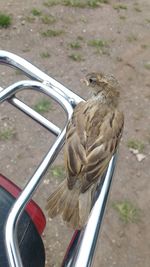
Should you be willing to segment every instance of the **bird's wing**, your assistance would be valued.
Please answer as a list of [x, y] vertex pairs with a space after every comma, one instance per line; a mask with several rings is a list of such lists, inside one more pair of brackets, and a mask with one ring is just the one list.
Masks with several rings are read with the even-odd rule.
[[105, 116], [105, 117], [103, 121], [100, 126], [97, 124], [99, 128], [99, 134], [91, 146], [88, 148], [87, 153], [87, 163], [82, 167], [83, 178], [81, 191], [84, 192], [95, 182], [102, 176], [105, 171], [112, 156], [115, 152], [121, 137], [124, 122], [124, 118], [123, 113], [118, 111], [119, 110], [115, 110], [110, 112]]
[[65, 159], [64, 158], [65, 166], [65, 167], [67, 171], [68, 187], [71, 189], [74, 185], [76, 182], [78, 178], [82, 168], [86, 163], [87, 162], [86, 155], [85, 147], [86, 143], [85, 121], [85, 117], [83, 113], [86, 106], [86, 102], [80, 102], [76, 107], [74, 110], [73, 115], [69, 123], [67, 128], [65, 145], [64, 149], [64, 153]]
[[[66, 137], [65, 150], [65, 165], [67, 172], [68, 186], [71, 190], [75, 185], [81, 187], [81, 191], [85, 192], [91, 185], [96, 182], [106, 169], [111, 158], [115, 151], [120, 140], [123, 126], [123, 114], [117, 110], [105, 112], [105, 116], [101, 120], [97, 115], [97, 124], [94, 123], [94, 128], [92, 125], [90, 133], [90, 126], [87, 131], [88, 116], [91, 107], [82, 101], [75, 109], [71, 120], [68, 125]], [[93, 137], [92, 145], [87, 145], [89, 137]]]

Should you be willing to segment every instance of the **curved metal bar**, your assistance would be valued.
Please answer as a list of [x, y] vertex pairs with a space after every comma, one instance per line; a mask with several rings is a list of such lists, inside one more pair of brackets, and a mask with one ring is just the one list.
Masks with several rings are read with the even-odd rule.
[[64, 141], [65, 135], [65, 129], [58, 138], [39, 167], [31, 178], [29, 182], [26, 186], [17, 200], [14, 205], [8, 217], [5, 230], [5, 238], [7, 251], [9, 259], [10, 266], [13, 267], [23, 267], [18, 247], [17, 236], [17, 227], [18, 221], [26, 205], [31, 198], [34, 191], [35, 191], [41, 180], [41, 179], [49, 166], [53, 161], [59, 152]]
[[9, 101], [11, 104], [23, 112], [31, 118], [33, 119], [48, 130], [52, 133], [56, 135], [57, 136], [61, 133], [61, 129], [47, 119], [37, 112], [21, 101], [17, 98], [16, 97], [12, 97]]
[[23, 71], [26, 75], [32, 79], [43, 82], [51, 87], [52, 86], [55, 91], [56, 91], [64, 97], [67, 98], [73, 99], [75, 102], [75, 104], [79, 103], [82, 99], [80, 97], [64, 86], [57, 81], [46, 74], [30, 63], [26, 60], [12, 53], [6, 51], [0, 50], [0, 63], [5, 64], [9, 66], [14, 67]]
[[19, 219], [25, 207], [30, 200], [34, 192], [38, 186], [42, 178], [50, 164], [54, 161], [55, 158], [58, 154], [64, 142], [65, 135], [66, 129], [64, 129], [57, 139], [38, 168], [30, 179], [30, 180], [14, 204], [10, 212], [6, 223], [5, 230], [5, 238], [6, 248], [10, 266], [13, 267], [23, 267], [23, 266], [18, 246], [17, 233], [17, 227]]
[[91, 265], [95, 250], [97, 241], [102, 223], [102, 221], [104, 214], [109, 193], [113, 175], [115, 167], [116, 161], [116, 153], [112, 158], [109, 164], [104, 181], [102, 187], [100, 184], [100, 188], [96, 189], [99, 191], [97, 195], [97, 199], [91, 211], [91, 213], [87, 224], [85, 228], [81, 231], [80, 236], [79, 238], [77, 235], [78, 241], [76, 247], [74, 250], [75, 254], [72, 254], [72, 259], [68, 260], [68, 264], [64, 263], [62, 267], [70, 267], [68, 266], [75, 267], [87, 267], [91, 266]]
[[43, 93], [51, 97], [61, 105], [65, 111], [69, 114], [71, 110], [72, 113], [72, 107], [69, 101], [69, 98], [68, 100], [58, 93], [53, 90], [53, 88], [51, 88], [48, 86], [42, 83], [41, 82], [24, 80], [25, 81], [21, 81], [14, 83], [16, 84], [11, 85], [5, 89], [0, 92], [0, 103], [10, 98], [18, 92], [22, 90], [28, 89], [32, 89]]
[[[33, 119], [41, 125], [52, 133], [57, 136], [61, 133], [61, 130], [54, 124], [37, 112], [27, 105], [17, 98], [16, 97], [12, 97], [7, 101], [17, 108], [23, 112], [31, 118]], [[0, 91], [4, 90], [4, 89], [0, 87]]]
[[[10, 212], [6, 223], [5, 232], [5, 239], [7, 252], [9, 260], [10, 267], [23, 267], [18, 247], [17, 234], [17, 227], [18, 221], [24, 209], [28, 202], [31, 198], [33, 193], [36, 189], [40, 182], [44, 174], [49, 166], [53, 161], [59, 152], [64, 142], [66, 130], [66, 127], [58, 137], [53, 145], [37, 169], [24, 189], [19, 197], [14, 204]], [[33, 81], [21, 81], [23, 82], [18, 82], [12, 85], [0, 92], [0, 102], [11, 99], [13, 95], [21, 90], [31, 88], [38, 91], [42, 92], [50, 96], [60, 104], [67, 113], [68, 120], [70, 119], [73, 111], [73, 109], [69, 101], [68, 101], [58, 93], [53, 91], [53, 89], [39, 82]]]

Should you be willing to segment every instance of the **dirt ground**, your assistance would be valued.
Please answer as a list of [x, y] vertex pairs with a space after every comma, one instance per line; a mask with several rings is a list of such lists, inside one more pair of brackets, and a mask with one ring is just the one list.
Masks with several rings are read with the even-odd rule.
[[[24, 1], [14, 0], [0, 0], [0, 11], [12, 17], [12, 23], [8, 29], [0, 28], [0, 49], [7, 50], [23, 57], [65, 85], [84, 98], [88, 98], [88, 92], [82, 87], [80, 80], [88, 72], [100, 70], [109, 73], [113, 73], [119, 80], [121, 87], [121, 107], [125, 115], [125, 125], [123, 137], [120, 146], [117, 168], [115, 175], [110, 198], [93, 266], [98, 267], [114, 266], [125, 267], [150, 267], [150, 233], [149, 229], [150, 221], [150, 185], [149, 181], [150, 131], [150, 81], [149, 77], [150, 61], [150, 0], [136, 0], [117, 1], [113, 0], [96, 8], [86, 7], [82, 8], [59, 5], [49, 6], [45, 5], [46, 0], [28, 0]], [[52, 143], [54, 137], [20, 112], [7, 103], [3, 103], [0, 107], [0, 172], [15, 181], [19, 186], [23, 187], [32, 174]], [[53, 267], [60, 266], [68, 242], [72, 234], [72, 230], [67, 228], [60, 219], [56, 217], [53, 221], [47, 220], [47, 226], [43, 236], [47, 255], [46, 266]], [[48, 196], [64, 176], [61, 166], [63, 165], [63, 151], [53, 164], [54, 170], [49, 170], [36, 194], [35, 199], [45, 212], [44, 207]], [[21, 73], [4, 66], [0, 66], [0, 86], [4, 88], [13, 82], [26, 79]], [[43, 115], [63, 127], [65, 116], [57, 105], [51, 101], [51, 106]], [[130, 213], [139, 213], [135, 221], [131, 214], [131, 220], [125, 222], [120, 217], [122, 213], [113, 208], [115, 202], [124, 205], [127, 201], [135, 208]], [[33, 107], [44, 97], [40, 94], [29, 91], [18, 94], [21, 99]], [[56, 36], [46, 36], [49, 29], [55, 30]], [[138, 154], [142, 154], [143, 160], [139, 161]], [[131, 151], [131, 147], [139, 149]], [[95, 40], [102, 40], [98, 44]]]

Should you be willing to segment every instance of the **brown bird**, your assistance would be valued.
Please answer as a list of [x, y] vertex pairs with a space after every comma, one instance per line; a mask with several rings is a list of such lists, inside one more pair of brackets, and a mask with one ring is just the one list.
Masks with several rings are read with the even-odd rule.
[[119, 94], [119, 85], [116, 79], [111, 75], [105, 75], [101, 73], [92, 73], [87, 75], [84, 81], [93, 91], [93, 96], [86, 102], [80, 102], [75, 108], [71, 119], [68, 124], [66, 136], [64, 159], [66, 171], [66, 178], [59, 186], [54, 193], [52, 193], [48, 199], [47, 205], [48, 215], [52, 218], [61, 213], [62, 219], [75, 229], [79, 229], [84, 226], [87, 221], [92, 205], [92, 200], [96, 187], [105, 171], [112, 156], [115, 152], [119, 143], [122, 133], [124, 121], [123, 113], [118, 110]]

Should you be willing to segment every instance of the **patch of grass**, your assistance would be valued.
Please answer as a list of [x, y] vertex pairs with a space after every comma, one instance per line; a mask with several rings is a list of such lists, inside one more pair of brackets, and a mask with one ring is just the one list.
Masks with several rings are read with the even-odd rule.
[[134, 10], [137, 12], [142, 12], [141, 8], [140, 8], [138, 3], [136, 2], [132, 5], [134, 6]]
[[25, 19], [27, 22], [32, 23], [35, 21], [35, 17], [31, 16], [27, 16]]
[[150, 19], [146, 19], [146, 22], [149, 23], [150, 23]]
[[145, 63], [144, 64], [145, 69], [150, 70], [150, 61], [149, 61]]
[[107, 3], [110, 1], [106, 0], [64, 0], [63, 3], [64, 5], [74, 7], [84, 8], [87, 7], [95, 8], [100, 6], [102, 2], [103, 3]]
[[125, 20], [126, 18], [126, 17], [122, 15], [118, 17], [122, 20]]
[[48, 25], [52, 24], [56, 22], [56, 18], [54, 16], [50, 15], [43, 15], [41, 19], [44, 24], [48, 24]]
[[140, 152], [144, 152], [143, 151], [145, 147], [144, 143], [142, 141], [135, 139], [130, 139], [132, 140], [128, 140], [127, 144], [128, 148], [136, 149]]
[[77, 36], [77, 39], [81, 41], [85, 40], [84, 39], [83, 36]]
[[149, 46], [146, 44], [141, 44], [141, 48], [143, 49], [147, 49]]
[[0, 27], [3, 28], [7, 28], [11, 25], [12, 19], [10, 16], [2, 13], [0, 13]]
[[108, 46], [107, 42], [103, 40], [99, 39], [92, 39], [94, 40], [90, 40], [88, 43], [88, 45], [94, 47], [99, 48], [103, 48], [107, 46]]
[[132, 223], [130, 222], [134, 223], [138, 221], [139, 219], [139, 209], [134, 206], [130, 201], [121, 201], [117, 203], [115, 203], [114, 202], [113, 207], [118, 213], [119, 217], [123, 222], [128, 223]]
[[73, 53], [69, 55], [69, 59], [70, 58], [74, 61], [79, 62], [84, 60], [81, 54]]
[[119, 56], [117, 56], [116, 59], [117, 62], [123, 62], [123, 59]]
[[137, 36], [134, 34], [132, 34], [128, 36], [127, 39], [128, 42], [134, 42], [138, 40]]
[[10, 128], [7, 128], [0, 131], [0, 141], [6, 141], [12, 139], [15, 135], [15, 134], [14, 130]]
[[43, 52], [40, 54], [42, 58], [49, 58], [50, 56], [49, 52]]
[[121, 10], [127, 10], [127, 6], [123, 4], [118, 4], [120, 3], [113, 5], [113, 8], [117, 10], [123, 9]]
[[61, 35], [65, 32], [62, 30], [54, 30], [50, 29], [44, 32], [42, 32], [42, 36], [47, 37], [56, 37]]
[[61, 2], [61, 0], [49, 0], [45, 2], [44, 1], [44, 5], [48, 7], [54, 6], [60, 4]]
[[34, 109], [36, 111], [40, 113], [45, 113], [49, 111], [51, 108], [52, 110], [52, 105], [50, 101], [43, 99], [40, 100], [40, 101], [35, 104]]
[[94, 8], [99, 7], [101, 3], [109, 3], [109, 0], [49, 0], [44, 3], [45, 6], [50, 7], [55, 5], [59, 5], [59, 4], [71, 7], [84, 8], [89, 7]]
[[83, 15], [80, 19], [80, 21], [86, 24], [88, 22], [87, 17], [86, 19]]
[[107, 4], [110, 2], [107, 0], [89, 0], [88, 2], [88, 6], [94, 8], [100, 6], [100, 4], [104, 3]]
[[142, 12], [141, 8], [140, 8], [137, 6], [135, 6], [134, 9], [136, 12]]
[[42, 12], [38, 9], [34, 8], [31, 10], [32, 15], [35, 16], [41, 16]]
[[108, 54], [106, 52], [106, 48], [108, 48], [108, 42], [104, 41], [106, 40], [96, 39], [92, 39], [94, 40], [90, 40], [88, 43], [89, 46], [94, 47], [96, 48], [96, 52], [99, 53], [106, 54], [104, 53]]
[[57, 165], [51, 168], [51, 172], [52, 176], [61, 180], [63, 180], [65, 176], [65, 171], [64, 166], [60, 165]]
[[84, 8], [87, 6], [86, 2], [85, 1], [75, 0], [64, 0], [63, 3], [65, 6], [75, 7]]
[[72, 43], [71, 41], [70, 46], [72, 49], [77, 49], [81, 48], [81, 46], [79, 42], [77, 41], [73, 42]]

